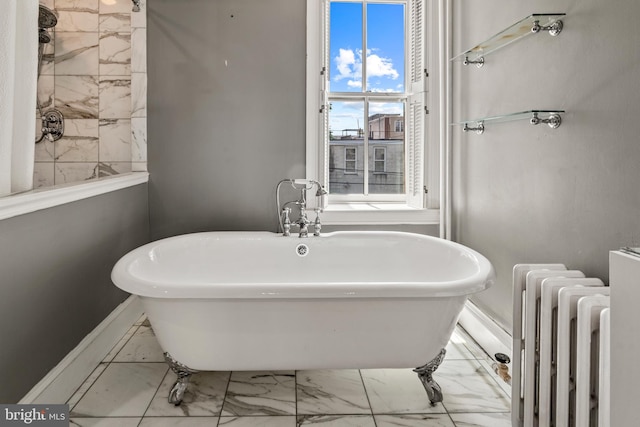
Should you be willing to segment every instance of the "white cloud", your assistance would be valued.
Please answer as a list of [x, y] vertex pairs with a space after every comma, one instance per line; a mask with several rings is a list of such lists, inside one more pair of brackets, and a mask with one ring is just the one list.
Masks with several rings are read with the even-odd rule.
[[372, 87], [371, 92], [378, 93], [391, 93], [398, 92], [392, 88], [385, 88], [387, 89], [379, 88], [373, 88]]
[[[335, 78], [336, 81], [345, 78], [353, 78], [361, 76], [361, 57], [357, 59], [355, 54], [353, 50], [349, 49], [345, 49], [339, 48], [339, 56], [333, 58], [339, 73]], [[360, 70], [360, 76], [355, 74]]]
[[360, 81], [353, 80], [349, 80], [347, 83], [348, 86], [350, 87], [357, 88], [361, 88], [362, 86], [362, 82]]
[[398, 72], [393, 68], [393, 64], [391, 59], [387, 58], [383, 58], [376, 54], [369, 54], [367, 57], [367, 73], [369, 77], [389, 77], [394, 80], [398, 78], [399, 76]]
[[[354, 81], [362, 77], [362, 50], [356, 51], [349, 49], [339, 48], [339, 55], [334, 58], [334, 61], [339, 74], [334, 77], [336, 81], [348, 78]], [[399, 74], [393, 65], [393, 61], [389, 58], [384, 58], [373, 52], [378, 49], [369, 49], [367, 53], [367, 73], [369, 77], [387, 77], [394, 80], [398, 78]]]

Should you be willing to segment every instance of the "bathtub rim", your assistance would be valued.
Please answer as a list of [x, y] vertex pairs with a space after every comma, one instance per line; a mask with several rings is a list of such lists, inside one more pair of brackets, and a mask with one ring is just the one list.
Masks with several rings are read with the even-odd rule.
[[[192, 238], [202, 235], [218, 234], [227, 238], [241, 237], [251, 235], [256, 237], [281, 238], [279, 234], [266, 231], [209, 231], [183, 234], [157, 240], [134, 249], [120, 258], [113, 268], [111, 275], [112, 282], [119, 288], [132, 294], [152, 298], [171, 298], [175, 299], [196, 298], [229, 299], [293, 299], [318, 298], [420, 298], [470, 295], [489, 288], [495, 281], [495, 271], [488, 259], [478, 252], [464, 245], [437, 237], [408, 232], [390, 231], [337, 231], [323, 234], [320, 238], [330, 238], [334, 236], [365, 235], [393, 236], [398, 235], [420, 240], [428, 240], [461, 252], [476, 263], [477, 268], [474, 274], [462, 279], [435, 282], [423, 281], [399, 282], [320, 282], [276, 283], [272, 282], [228, 283], [190, 283], [188, 288], [181, 288], [175, 283], [151, 281], [130, 274], [128, 270], [131, 264], [137, 259], [164, 242]], [[303, 243], [318, 238], [312, 236], [308, 240], [292, 237], [282, 237]]]

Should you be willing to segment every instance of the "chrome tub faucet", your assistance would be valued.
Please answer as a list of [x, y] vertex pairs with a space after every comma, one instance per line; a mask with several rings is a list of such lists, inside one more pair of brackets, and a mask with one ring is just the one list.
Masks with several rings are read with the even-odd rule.
[[[315, 208], [316, 218], [312, 223], [307, 216], [307, 201], [306, 194], [307, 190], [317, 187], [315, 196], [320, 198], [328, 193], [326, 191], [318, 181], [302, 179], [286, 179], [279, 182], [276, 191], [276, 202], [279, 212], [279, 230], [282, 230], [283, 236], [291, 236], [291, 226], [297, 226], [299, 230], [299, 238], [307, 238], [309, 234], [309, 227], [313, 223], [313, 236], [320, 236], [322, 226], [320, 218], [321, 208]], [[300, 199], [289, 201], [283, 204], [280, 212], [280, 204], [279, 193], [281, 184], [286, 183], [290, 183], [293, 188], [300, 191]], [[298, 219], [294, 222], [291, 219], [291, 211], [290, 204], [298, 205], [299, 211]]]

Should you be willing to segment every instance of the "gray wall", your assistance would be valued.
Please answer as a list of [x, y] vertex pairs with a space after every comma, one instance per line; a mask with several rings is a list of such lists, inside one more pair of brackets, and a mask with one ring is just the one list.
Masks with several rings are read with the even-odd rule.
[[[148, 118], [150, 187], [149, 197], [152, 239], [190, 232], [217, 230], [276, 230], [275, 188], [280, 179], [305, 177], [305, 108], [306, 2], [298, 0], [154, 0], [148, 4]], [[377, 226], [373, 229], [394, 229], [438, 235], [438, 226]], [[325, 227], [326, 231], [356, 227]], [[288, 201], [286, 191], [281, 196]]]
[[2, 338], [0, 356], [0, 403], [16, 403], [120, 303], [129, 296], [111, 284], [110, 275], [111, 269], [117, 260], [128, 251], [149, 241], [147, 184], [134, 187], [28, 214], [0, 221], [0, 334]]
[[637, 128], [637, 113], [640, 109], [640, 59], [638, 55], [640, 3], [635, 1], [610, 3], [599, 0], [539, 0], [534, 3], [488, 0], [481, 2], [455, 1], [455, 53], [463, 51], [533, 12], [566, 12], [565, 30], [555, 38], [546, 33], [533, 35], [487, 57], [484, 68], [454, 64], [454, 119], [472, 118], [536, 108], [566, 109], [562, 126], [554, 131], [543, 125], [535, 127], [524, 121], [487, 125], [485, 135], [465, 134], [458, 128], [454, 128], [454, 239], [485, 254], [496, 267], [498, 277], [496, 286], [473, 299], [479, 306], [510, 330], [511, 326], [511, 270], [515, 263], [558, 262], [608, 281], [608, 251], [624, 245], [640, 245], [640, 166], [640, 144]]
[[275, 204], [275, 187], [280, 179], [305, 177], [305, 42], [306, 13], [305, 2], [298, 0], [154, 0], [148, 4], [148, 86], [149, 116], [148, 120], [151, 226], [153, 239], [189, 232], [207, 230], [275, 230], [277, 219]]

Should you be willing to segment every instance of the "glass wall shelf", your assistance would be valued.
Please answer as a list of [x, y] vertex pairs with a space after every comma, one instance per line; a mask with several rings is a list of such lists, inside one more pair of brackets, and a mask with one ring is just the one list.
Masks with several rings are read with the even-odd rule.
[[621, 251], [634, 256], [639, 257], [640, 257], [640, 247], [623, 247], [622, 246]]
[[519, 112], [501, 115], [490, 116], [471, 120], [464, 120], [457, 122], [451, 124], [454, 125], [462, 125], [464, 131], [474, 131], [478, 134], [482, 134], [484, 131], [484, 127], [485, 123], [490, 122], [495, 123], [511, 121], [528, 119], [530, 123], [534, 125], [541, 124], [545, 124], [554, 129], [560, 126], [562, 122], [561, 115], [566, 112], [563, 110], [528, 110]]
[[479, 67], [483, 65], [485, 56], [496, 51], [505, 46], [529, 35], [543, 31], [547, 31], [553, 36], [557, 35], [562, 31], [563, 25], [561, 18], [565, 16], [565, 13], [543, 13], [530, 15], [495, 35], [484, 42], [477, 45], [452, 58], [451, 61], [461, 61], [466, 65], [471, 64], [475, 64]]

